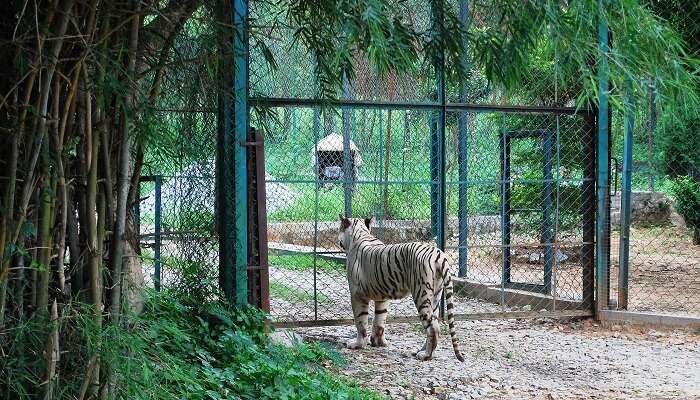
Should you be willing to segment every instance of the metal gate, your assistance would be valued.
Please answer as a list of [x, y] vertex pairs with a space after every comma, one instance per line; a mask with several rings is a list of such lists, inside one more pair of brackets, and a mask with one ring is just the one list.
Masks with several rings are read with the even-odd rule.
[[[595, 117], [590, 111], [570, 108], [504, 107], [458, 103], [369, 105], [351, 100], [339, 101], [334, 108], [322, 110], [309, 102], [284, 98], [266, 99], [251, 99], [258, 106], [266, 105], [281, 116], [280, 130], [268, 136], [265, 144], [270, 296], [270, 311], [274, 320], [283, 325], [324, 325], [352, 322], [343, 251], [337, 246], [338, 214], [377, 218], [373, 233], [387, 243], [414, 241], [430, 242], [445, 249], [453, 263], [457, 293], [457, 319], [505, 317], [591, 315], [593, 299], [595, 212]], [[410, 319], [417, 314], [409, 297], [390, 306], [391, 321]], [[444, 111], [446, 122], [442, 129], [436, 122]]]

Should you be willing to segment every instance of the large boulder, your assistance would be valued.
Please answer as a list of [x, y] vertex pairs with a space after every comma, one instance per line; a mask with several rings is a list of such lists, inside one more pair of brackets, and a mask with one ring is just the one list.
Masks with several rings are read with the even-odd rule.
[[[631, 197], [631, 224], [637, 226], [660, 226], [669, 225], [684, 226], [683, 219], [673, 210], [674, 204], [673, 200], [663, 193], [655, 192], [643, 192], [632, 192]], [[620, 192], [616, 192], [611, 198], [611, 224], [614, 226], [620, 226], [621, 196]]]

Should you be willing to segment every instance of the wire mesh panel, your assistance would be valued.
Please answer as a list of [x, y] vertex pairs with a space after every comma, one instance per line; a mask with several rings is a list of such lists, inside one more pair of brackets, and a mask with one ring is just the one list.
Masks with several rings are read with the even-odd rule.
[[[519, 113], [494, 111], [490, 112], [449, 112], [447, 117], [446, 176], [447, 213], [444, 217], [447, 253], [454, 267], [458, 292], [456, 314], [495, 313], [518, 311], [538, 311], [589, 310], [592, 303], [592, 276], [593, 260], [593, 126], [588, 113]], [[386, 243], [422, 242], [436, 244], [437, 235], [436, 194], [439, 182], [436, 168], [435, 110], [386, 110], [361, 108], [324, 110], [289, 106], [272, 109], [286, 121], [266, 142], [271, 315], [282, 321], [312, 321], [347, 320], [352, 318], [344, 252], [338, 245], [339, 213], [363, 218], [373, 216], [378, 220], [371, 232]], [[395, 318], [417, 315], [411, 298], [393, 302], [389, 314]], [[506, 214], [505, 192], [511, 202]]]
[[142, 200], [139, 206], [139, 219], [142, 247], [142, 262], [146, 284], [158, 290], [171, 290], [203, 296], [212, 295], [217, 292], [218, 262], [218, 241], [215, 233], [214, 218], [214, 177], [182, 175], [174, 176], [159, 176], [142, 179], [141, 190]]
[[[700, 206], [700, 158], [697, 150], [700, 145], [700, 118], [696, 112], [666, 114], [663, 102], [657, 101], [656, 91], [650, 81], [646, 104], [637, 104], [631, 115], [617, 114], [613, 126], [613, 154], [617, 162], [613, 162], [614, 175], [620, 175], [611, 204], [612, 227], [611, 244], [611, 300], [620, 309], [691, 316], [700, 316]], [[622, 228], [622, 196], [624, 192], [622, 181], [624, 154], [624, 124], [627, 117], [631, 117], [633, 124], [630, 147], [631, 155], [630, 213], [627, 268], [622, 267], [625, 242]], [[620, 295], [621, 291], [628, 291], [626, 299]]]
[[592, 128], [588, 114], [542, 114], [465, 113], [453, 116], [460, 122], [452, 127], [448, 166], [448, 253], [458, 264], [457, 285], [464, 296], [480, 299], [485, 303], [477, 312], [587, 310], [592, 303], [593, 221], [594, 205], [592, 197], [593, 178]]
[[[414, 241], [434, 242], [431, 224], [431, 192], [435, 182], [431, 177], [429, 124], [431, 119], [431, 112], [366, 109], [345, 110], [353, 127], [345, 129], [349, 151], [344, 151], [342, 128], [342, 113], [332, 109], [322, 111], [310, 108], [279, 109], [277, 113], [290, 113], [290, 131], [269, 138], [266, 145], [268, 210], [268, 224], [271, 306], [272, 314], [283, 318], [328, 320], [352, 318], [344, 261], [345, 255], [338, 243], [339, 214], [351, 214], [358, 217], [376, 216], [377, 221], [373, 233], [387, 243]], [[413, 314], [413, 305], [410, 299], [393, 307], [396, 315]]]

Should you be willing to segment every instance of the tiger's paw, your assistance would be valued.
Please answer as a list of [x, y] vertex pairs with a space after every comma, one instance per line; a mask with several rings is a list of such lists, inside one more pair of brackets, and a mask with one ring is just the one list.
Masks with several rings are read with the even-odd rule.
[[424, 361], [428, 361], [432, 359], [432, 355], [428, 355], [427, 352], [422, 349], [415, 353], [414, 352], [414, 356], [419, 360]]
[[388, 343], [383, 335], [382, 336], [378, 336], [372, 335], [370, 338], [370, 345], [373, 347], [384, 347], [388, 346]]
[[357, 349], [361, 349], [365, 347], [365, 341], [360, 341], [356, 339], [351, 339], [346, 342], [346, 347], [349, 349], [353, 349], [353, 350]]

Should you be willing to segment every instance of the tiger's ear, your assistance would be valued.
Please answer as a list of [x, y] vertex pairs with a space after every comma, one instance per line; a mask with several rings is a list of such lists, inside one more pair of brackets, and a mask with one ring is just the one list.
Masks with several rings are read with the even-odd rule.
[[340, 226], [341, 231], [347, 229], [351, 224], [349, 219], [345, 217], [341, 214], [339, 214], [339, 218], [341, 222], [341, 228]]
[[375, 218], [376, 217], [372, 216], [368, 218], [366, 218], [365, 217], [364, 222], [367, 228], [370, 229], [371, 227], [375, 222]]

